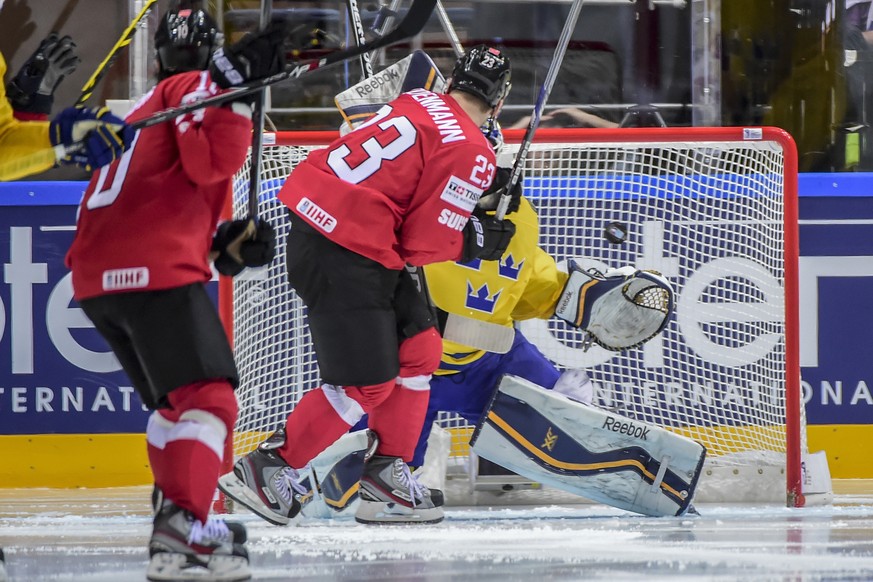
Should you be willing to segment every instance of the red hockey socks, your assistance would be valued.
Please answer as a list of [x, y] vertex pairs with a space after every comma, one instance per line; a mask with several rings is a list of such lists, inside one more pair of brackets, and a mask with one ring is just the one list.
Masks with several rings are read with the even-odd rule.
[[172, 391], [168, 396], [172, 408], [155, 411], [149, 419], [147, 433], [149, 459], [156, 484], [163, 492], [164, 496], [179, 506], [192, 512], [199, 521], [205, 522], [208, 517], [221, 470], [226, 438], [232, 431], [238, 412], [238, 405], [231, 385], [225, 380], [214, 380], [188, 385]]
[[429, 398], [429, 389], [409, 388], [403, 385], [401, 380], [385, 402], [372, 411], [369, 416], [368, 426], [379, 435], [379, 444], [376, 454], [394, 457], [402, 457], [408, 464], [412, 459], [413, 455], [423, 424]]
[[408, 464], [411, 460], [422, 429], [430, 393], [429, 379], [439, 365], [442, 352], [442, 340], [435, 329], [430, 328], [404, 341], [400, 346], [399, 356], [400, 362], [400, 376], [394, 389], [385, 401], [373, 409], [369, 416], [368, 426], [379, 435], [380, 443], [377, 451], [379, 455], [402, 457]]
[[341, 387], [328, 384], [323, 385], [318, 389], [307, 392], [293, 410], [286, 423], [286, 443], [276, 451], [292, 468], [299, 469], [337, 440], [375, 406], [384, 401], [394, 386], [396, 381], [392, 380], [378, 385]]

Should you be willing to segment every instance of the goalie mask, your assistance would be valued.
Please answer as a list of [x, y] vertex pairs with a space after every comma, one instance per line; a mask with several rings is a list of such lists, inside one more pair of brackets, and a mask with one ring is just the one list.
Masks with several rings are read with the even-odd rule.
[[473, 47], [463, 56], [458, 59], [452, 72], [449, 90], [456, 90], [468, 93], [480, 98], [492, 109], [496, 108], [507, 96], [511, 87], [511, 75], [509, 58], [498, 49], [484, 45], [478, 45]]
[[595, 269], [583, 270], [573, 261], [569, 260], [570, 277], [557, 304], [555, 315], [572, 325], [587, 332], [587, 341], [595, 343], [608, 350], [617, 351], [636, 347], [648, 341], [663, 330], [674, 308], [674, 294], [668, 281], [657, 272], [636, 270], [630, 266], [601, 273]]
[[496, 156], [499, 155], [505, 143], [502, 131], [502, 128], [497, 120], [490, 116], [480, 128], [483, 134], [492, 146]]
[[164, 79], [178, 73], [189, 71], [204, 70], [208, 67], [213, 51], [221, 45], [223, 38], [214, 19], [201, 9], [178, 9], [167, 13], [161, 21], [155, 36], [155, 44], [159, 66], [159, 79]]

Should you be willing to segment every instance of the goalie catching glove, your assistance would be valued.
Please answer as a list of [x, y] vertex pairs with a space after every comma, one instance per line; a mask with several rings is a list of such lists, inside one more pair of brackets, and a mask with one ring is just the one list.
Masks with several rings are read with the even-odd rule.
[[674, 294], [669, 282], [657, 272], [636, 270], [630, 266], [601, 273], [595, 269], [583, 270], [571, 259], [569, 265], [570, 276], [557, 303], [555, 315], [572, 325], [587, 332], [589, 340], [608, 350], [617, 351], [636, 347], [648, 341], [663, 330], [674, 308]]
[[264, 220], [240, 219], [221, 223], [214, 235], [211, 250], [214, 257], [215, 268], [221, 275], [234, 276], [238, 274], [246, 267], [259, 267], [269, 264], [275, 256], [276, 250], [275, 232], [272, 226]]

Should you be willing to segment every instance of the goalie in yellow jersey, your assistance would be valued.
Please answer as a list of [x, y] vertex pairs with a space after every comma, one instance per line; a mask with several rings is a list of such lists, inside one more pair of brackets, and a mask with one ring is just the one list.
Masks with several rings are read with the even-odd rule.
[[[671, 285], [657, 274], [628, 267], [601, 272], [581, 269], [571, 260], [569, 274], [559, 269], [554, 258], [539, 246], [539, 219], [530, 201], [524, 197], [521, 181], [507, 193], [510, 169], [500, 168], [492, 186], [479, 200], [474, 214], [492, 214], [503, 196], [511, 198], [506, 217], [515, 225], [515, 232], [499, 261], [444, 262], [425, 266], [423, 278], [441, 324], [443, 347], [441, 363], [430, 382], [430, 398], [425, 420], [410, 466], [423, 467], [429, 435], [439, 412], [454, 412], [477, 427], [471, 443], [479, 456], [538, 482], [628, 510], [649, 515], [675, 515], [687, 511], [703, 459], [703, 447], [687, 438], [592, 407], [593, 386], [584, 369], [560, 370], [514, 327], [514, 321], [555, 316], [586, 332], [590, 341], [614, 352], [639, 346], [662, 330], [674, 308]], [[366, 430], [366, 418], [310, 463], [307, 487], [314, 501], [304, 504], [302, 514], [311, 517], [333, 517], [351, 513], [362, 465], [378, 436]], [[366, 105], [354, 87], [336, 99], [350, 127], [359, 122], [351, 113]], [[428, 78], [428, 60], [418, 53], [404, 73], [396, 76], [398, 85], [411, 77]], [[482, 128], [497, 149], [503, 141], [495, 120]], [[539, 451], [547, 430], [554, 434], [555, 450]], [[431, 489], [433, 504], [443, 504], [441, 491]]]
[[[561, 371], [512, 325], [515, 321], [551, 317], [568, 279], [568, 274], [559, 270], [554, 259], [539, 246], [539, 221], [535, 209], [524, 196], [520, 182], [513, 190], [507, 216], [515, 225], [516, 232], [500, 261], [446, 262], [425, 267], [425, 281], [440, 318], [445, 324], [442, 362], [431, 381], [431, 395], [424, 427], [411, 466], [422, 466], [431, 427], [440, 411], [456, 413], [475, 425], [486, 409], [495, 388], [504, 374], [521, 376], [546, 389], [554, 389], [578, 401], [590, 403], [593, 397], [593, 386], [583, 370]], [[484, 194], [477, 206], [482, 211], [494, 211], [502, 192], [498, 189]], [[505, 184], [508, 180], [509, 169], [500, 167], [495, 183]], [[477, 330], [475, 320], [495, 325]]]

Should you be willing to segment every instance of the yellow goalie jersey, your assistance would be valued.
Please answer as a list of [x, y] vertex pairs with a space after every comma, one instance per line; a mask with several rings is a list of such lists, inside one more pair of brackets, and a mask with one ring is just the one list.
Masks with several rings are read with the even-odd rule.
[[[48, 122], [31, 121], [20, 122], [14, 118], [12, 108], [5, 94], [5, 85], [0, 82], [0, 161], [0, 181], [14, 180], [49, 169], [55, 164], [55, 157], [49, 137]], [[6, 61], [0, 53], [0, 78], [4, 78], [6, 71]], [[31, 160], [32, 154], [46, 152], [46, 156], [37, 156]]]
[[[429, 291], [436, 306], [445, 312], [509, 327], [517, 320], [552, 317], [556, 303], [569, 276], [558, 269], [554, 259], [539, 247], [539, 224], [536, 212], [530, 203], [522, 196], [519, 210], [506, 217], [516, 225], [516, 232], [500, 261], [488, 261], [476, 260], [469, 263], [444, 262], [425, 266], [424, 271]], [[442, 368], [436, 374], [447, 374], [478, 359], [486, 352], [444, 339], [443, 346]]]

